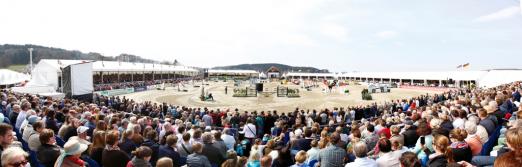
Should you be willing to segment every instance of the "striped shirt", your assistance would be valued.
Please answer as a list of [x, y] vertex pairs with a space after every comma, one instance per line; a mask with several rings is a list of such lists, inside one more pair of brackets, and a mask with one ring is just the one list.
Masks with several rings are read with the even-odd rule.
[[319, 152], [319, 158], [320, 166], [323, 167], [342, 167], [344, 162], [344, 158], [346, 154], [346, 151], [343, 149], [334, 145], [331, 145]]

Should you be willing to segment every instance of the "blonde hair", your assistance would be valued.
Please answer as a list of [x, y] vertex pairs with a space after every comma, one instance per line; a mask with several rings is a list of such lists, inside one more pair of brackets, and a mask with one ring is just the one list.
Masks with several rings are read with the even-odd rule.
[[450, 163], [454, 162], [453, 158], [453, 154], [451, 149], [450, 146], [450, 142], [448, 138], [446, 136], [442, 135], [439, 135], [435, 137], [433, 145], [437, 147], [436, 148], [444, 154], [448, 162]]
[[156, 166], [157, 167], [173, 167], [173, 163], [172, 159], [167, 157], [162, 157], [164, 158], [161, 158], [157, 161]]
[[307, 153], [304, 151], [302, 150], [298, 152], [295, 156], [295, 161], [298, 163], [303, 163], [307, 158]]

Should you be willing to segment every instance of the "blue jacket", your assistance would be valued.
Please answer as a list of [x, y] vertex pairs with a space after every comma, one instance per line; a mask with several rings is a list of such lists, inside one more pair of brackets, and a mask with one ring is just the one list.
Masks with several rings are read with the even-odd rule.
[[173, 165], [174, 167], [178, 167], [183, 165], [185, 164], [181, 164], [180, 160], [181, 158], [179, 153], [177, 152], [171, 147], [164, 145], [163, 145], [159, 147], [158, 159], [163, 157], [167, 157], [173, 160]]
[[123, 142], [119, 144], [120, 149], [124, 152], [130, 157], [132, 155], [131, 152], [135, 150], [137, 147], [137, 146], [132, 140], [128, 139], [124, 139], [124, 141]]

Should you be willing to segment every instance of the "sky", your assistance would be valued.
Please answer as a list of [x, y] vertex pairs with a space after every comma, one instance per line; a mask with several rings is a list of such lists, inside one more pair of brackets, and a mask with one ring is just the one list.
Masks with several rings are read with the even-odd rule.
[[95, 0], [83, 1], [61, 0], [1, 0], [0, 5], [0, 44], [32, 44], [88, 52], [96, 52], [108, 56], [116, 56], [122, 53], [132, 54], [160, 61], [176, 59], [185, 65], [203, 67], [258, 63], [280, 63], [298, 66], [311, 66], [338, 72], [361, 71], [430, 71], [455, 70], [459, 64], [470, 63], [469, 70], [480, 70], [496, 68], [522, 68], [522, 14], [520, 0], [300, 0], [188, 0], [183, 1], [165, 0], [145, 1], [123, 0]]

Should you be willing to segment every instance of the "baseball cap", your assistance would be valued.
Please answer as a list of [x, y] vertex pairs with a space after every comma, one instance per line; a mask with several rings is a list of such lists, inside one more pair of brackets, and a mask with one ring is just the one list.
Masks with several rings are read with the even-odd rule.
[[79, 126], [77, 129], [78, 134], [88, 132], [86, 131], [90, 129], [89, 128], [85, 126]]

